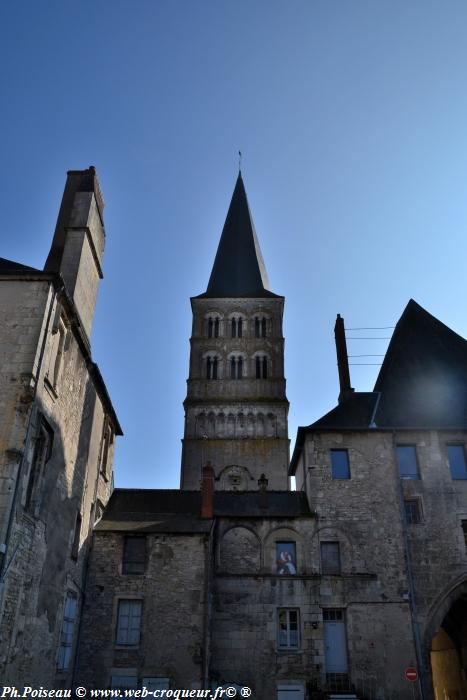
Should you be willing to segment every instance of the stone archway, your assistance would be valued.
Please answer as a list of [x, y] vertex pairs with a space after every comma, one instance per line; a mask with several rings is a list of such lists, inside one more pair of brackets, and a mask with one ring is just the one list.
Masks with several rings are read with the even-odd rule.
[[451, 588], [439, 604], [427, 630], [426, 645], [430, 661], [432, 683], [435, 700], [462, 700], [467, 697], [467, 581], [464, 580]]

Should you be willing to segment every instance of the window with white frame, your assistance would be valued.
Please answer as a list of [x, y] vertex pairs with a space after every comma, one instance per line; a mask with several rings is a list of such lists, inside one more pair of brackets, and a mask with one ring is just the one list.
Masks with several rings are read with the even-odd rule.
[[66, 595], [63, 617], [58, 657], [57, 662], [57, 667], [59, 671], [65, 671], [69, 669], [71, 664], [74, 638], [74, 631], [76, 619], [77, 607], [77, 597], [76, 593], [72, 591], [68, 591]]
[[299, 629], [299, 610], [284, 608], [278, 610], [278, 649], [298, 649], [300, 644]]
[[124, 646], [138, 646], [140, 639], [141, 618], [142, 608], [142, 601], [135, 599], [118, 600], [117, 628], [116, 635], [116, 644]]

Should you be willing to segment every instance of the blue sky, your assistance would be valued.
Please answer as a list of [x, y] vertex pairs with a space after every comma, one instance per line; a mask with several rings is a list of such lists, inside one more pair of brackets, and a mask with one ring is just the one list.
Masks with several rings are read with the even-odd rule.
[[[335, 315], [341, 312], [348, 327], [393, 326], [411, 297], [459, 333], [466, 337], [467, 131], [467, 3], [455, 0], [444, 3], [427, 0], [362, 1], [190, 0], [38, 2], [28, 1], [0, 4], [0, 61], [2, 160], [0, 173], [2, 200], [1, 256], [42, 268], [50, 245], [67, 170], [96, 165], [106, 202], [107, 246], [93, 334], [93, 354], [102, 371], [125, 432], [116, 448], [116, 486], [177, 487], [191, 324], [189, 297], [205, 290], [237, 173], [237, 150], [242, 149], [244, 180], [273, 291], [285, 295], [286, 366], [292, 445], [298, 425], [307, 425], [335, 405], [338, 389], [333, 333]], [[352, 384], [358, 391], [372, 388], [378, 366], [351, 366]], [[384, 353], [388, 340], [349, 341], [349, 354]]]

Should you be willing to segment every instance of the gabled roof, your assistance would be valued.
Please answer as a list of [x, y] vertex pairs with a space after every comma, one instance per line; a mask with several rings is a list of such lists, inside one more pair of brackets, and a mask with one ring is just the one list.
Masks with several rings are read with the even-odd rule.
[[[102, 518], [95, 527], [96, 531], [166, 532], [182, 534], [190, 534], [208, 532], [211, 526], [211, 520], [201, 518], [201, 492], [184, 490], [122, 489], [114, 489]], [[279, 491], [214, 491], [214, 516], [233, 518], [279, 518], [312, 517], [305, 494], [301, 492]]]
[[433, 429], [451, 428], [467, 429], [467, 341], [443, 324], [414, 301], [410, 300], [395, 328], [376, 382], [373, 393], [356, 392], [317, 421], [306, 427], [299, 427], [289, 472], [293, 474], [307, 433], [321, 430], [406, 429], [410, 428]]
[[253, 222], [241, 173], [239, 173], [226, 219], [206, 292], [196, 298], [252, 297], [250, 298], [275, 297], [279, 296], [270, 291], [268, 277]]
[[467, 427], [467, 341], [430, 314], [413, 300], [410, 300], [396, 326], [375, 385], [375, 390], [382, 394], [375, 417], [376, 426], [437, 427]]

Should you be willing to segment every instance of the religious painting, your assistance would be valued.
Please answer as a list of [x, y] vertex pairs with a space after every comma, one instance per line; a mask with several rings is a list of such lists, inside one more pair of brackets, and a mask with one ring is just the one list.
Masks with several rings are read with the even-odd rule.
[[276, 542], [276, 573], [282, 575], [294, 575], [297, 573], [296, 564], [296, 546], [295, 542]]

